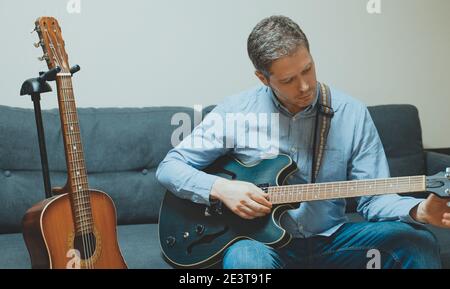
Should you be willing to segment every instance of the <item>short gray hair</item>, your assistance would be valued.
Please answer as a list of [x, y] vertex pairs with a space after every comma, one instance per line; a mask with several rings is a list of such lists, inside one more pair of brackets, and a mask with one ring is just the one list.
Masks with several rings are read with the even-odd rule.
[[274, 15], [260, 21], [254, 28], [248, 37], [247, 48], [249, 56], [255, 68], [263, 73], [268, 79], [270, 75], [269, 69], [273, 61], [285, 56], [292, 55], [302, 44], [309, 52], [309, 43], [307, 38], [297, 23], [285, 16], [278, 15]]

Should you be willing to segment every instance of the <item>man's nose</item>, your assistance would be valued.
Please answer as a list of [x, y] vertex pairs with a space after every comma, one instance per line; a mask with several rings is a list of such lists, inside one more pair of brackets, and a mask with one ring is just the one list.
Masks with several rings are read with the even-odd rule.
[[302, 80], [300, 82], [300, 92], [303, 93], [307, 92], [309, 90], [309, 86], [307, 82]]

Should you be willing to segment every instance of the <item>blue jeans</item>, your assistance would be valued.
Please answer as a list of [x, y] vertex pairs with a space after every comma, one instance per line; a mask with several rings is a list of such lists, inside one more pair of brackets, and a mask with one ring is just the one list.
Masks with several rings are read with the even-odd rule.
[[[441, 268], [439, 249], [436, 237], [424, 227], [400, 222], [363, 222], [359, 223], [345, 223], [339, 230], [329, 237], [317, 236], [304, 239], [294, 239], [285, 247], [278, 249], [274, 249], [254, 240], [241, 240], [230, 246], [224, 253], [223, 268], [228, 269], [265, 269], [288, 268], [393, 268]], [[378, 253], [373, 254], [375, 248]], [[380, 260], [377, 265], [375, 259]]]

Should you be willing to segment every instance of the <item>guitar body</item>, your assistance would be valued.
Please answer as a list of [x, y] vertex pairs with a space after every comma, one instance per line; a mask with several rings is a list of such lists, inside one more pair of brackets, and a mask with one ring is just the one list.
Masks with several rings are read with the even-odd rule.
[[[118, 245], [116, 227], [116, 209], [111, 199], [106, 193], [91, 189], [89, 193], [94, 225], [93, 236], [89, 235], [90, 247], [90, 252], [84, 256], [83, 247], [79, 245], [80, 238], [76, 237], [73, 217], [69, 195], [65, 193], [45, 200], [35, 205], [27, 211], [23, 219], [23, 236], [31, 258], [32, 268], [62, 269], [67, 268], [102, 268], [128, 268], [122, 256]], [[74, 250], [80, 251], [79, 263], [75, 262], [77, 257]]]
[[[279, 221], [282, 215], [288, 210], [295, 208], [291, 204], [273, 206], [272, 213], [266, 216], [250, 220], [242, 219], [224, 206], [218, 212], [209, 210], [209, 216], [204, 215], [207, 206], [177, 197], [170, 192], [166, 192], [160, 211], [159, 222], [159, 228], [160, 242], [163, 254], [169, 263], [177, 267], [186, 268], [204, 268], [209, 267], [219, 262], [225, 249], [235, 242], [242, 239], [252, 239], [274, 247], [281, 247], [285, 245], [291, 240], [291, 236], [280, 226]], [[250, 182], [259, 185], [263, 184], [273, 186], [283, 183], [289, 175], [297, 169], [296, 165], [288, 155], [280, 155], [273, 159], [266, 159], [253, 166], [246, 166], [230, 156], [223, 157], [215, 162], [211, 167], [207, 168], [205, 172], [230, 179]]]

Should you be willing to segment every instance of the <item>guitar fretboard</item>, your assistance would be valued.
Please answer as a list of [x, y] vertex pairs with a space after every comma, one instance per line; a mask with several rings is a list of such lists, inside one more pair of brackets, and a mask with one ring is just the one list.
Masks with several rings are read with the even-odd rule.
[[376, 195], [399, 193], [421, 192], [426, 190], [426, 176], [409, 176], [407, 177], [401, 177], [381, 179], [365, 180], [359, 180], [335, 182], [308, 184], [277, 186], [270, 187], [266, 190], [269, 194], [269, 200], [274, 204], [297, 203], [307, 201], [323, 200], [343, 198]]
[[75, 222], [76, 232], [81, 233], [91, 232], [93, 228], [93, 221], [90, 201], [89, 188], [86, 168], [85, 164], [84, 155], [76, 106], [72, 86], [71, 73], [59, 73], [57, 76], [58, 100], [64, 141], [69, 182], [71, 188], [70, 192]]

